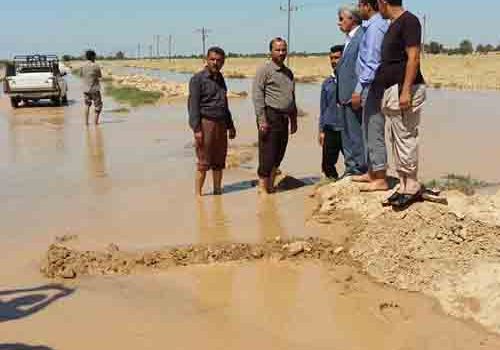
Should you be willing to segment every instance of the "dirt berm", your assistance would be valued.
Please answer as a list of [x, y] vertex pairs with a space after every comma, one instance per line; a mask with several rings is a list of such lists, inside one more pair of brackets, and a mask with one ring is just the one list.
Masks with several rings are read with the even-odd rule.
[[459, 317], [473, 319], [495, 332], [500, 333], [500, 192], [493, 196], [474, 195], [469, 197], [455, 191], [444, 193], [449, 202], [448, 206], [428, 202], [418, 203], [404, 212], [396, 212], [389, 208], [382, 207], [381, 202], [387, 194], [370, 194], [360, 193], [356, 185], [347, 180], [321, 187], [317, 192], [320, 202], [320, 207], [316, 215], [319, 221], [338, 220], [355, 215], [357, 224], [349, 223], [353, 228], [349, 253], [353, 259], [361, 264], [364, 270], [377, 280], [401, 289], [422, 292], [437, 298], [446, 312]]

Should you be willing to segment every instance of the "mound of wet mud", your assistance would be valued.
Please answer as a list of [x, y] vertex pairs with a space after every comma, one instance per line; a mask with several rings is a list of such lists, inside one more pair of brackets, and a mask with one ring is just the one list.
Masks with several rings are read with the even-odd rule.
[[208, 245], [193, 245], [169, 248], [148, 252], [129, 252], [121, 251], [117, 245], [112, 244], [104, 251], [82, 251], [74, 248], [70, 242], [58, 243], [51, 245], [42, 264], [41, 271], [46, 277], [53, 278], [74, 279], [82, 276], [97, 275], [124, 275], [147, 270], [163, 270], [173, 267], [230, 262], [241, 262], [268, 259], [277, 261], [288, 260], [317, 260], [337, 264], [345, 264], [348, 257], [344, 248], [328, 241], [315, 238], [303, 240], [282, 241], [278, 236], [275, 240], [260, 244], [230, 244]]
[[332, 217], [341, 221], [344, 213], [354, 214], [359, 218], [351, 239], [349, 253], [354, 260], [360, 263], [363, 269], [377, 280], [401, 289], [423, 292], [438, 298], [443, 308], [447, 313], [460, 317], [474, 319], [493, 331], [500, 332], [500, 192], [495, 196], [467, 196], [458, 192], [444, 193], [449, 202], [448, 206], [428, 202], [418, 203], [403, 212], [398, 212], [382, 207], [381, 202], [388, 194], [370, 194], [360, 193], [357, 185], [345, 180], [319, 188], [317, 192], [320, 204], [317, 214], [318, 221], [325, 222], [325, 218]]

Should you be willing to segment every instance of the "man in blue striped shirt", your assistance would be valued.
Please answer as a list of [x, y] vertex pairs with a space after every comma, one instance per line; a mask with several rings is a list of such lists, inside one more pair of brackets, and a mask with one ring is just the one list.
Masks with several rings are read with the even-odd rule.
[[369, 169], [367, 173], [359, 176], [353, 176], [352, 181], [368, 183], [360, 190], [371, 191], [384, 191], [389, 188], [386, 180], [387, 158], [385, 139], [385, 119], [380, 110], [383, 91], [371, 86], [381, 62], [381, 54], [382, 42], [390, 24], [379, 14], [377, 0], [359, 0], [358, 5], [363, 22], [364, 33], [360, 47], [356, 69], [358, 76], [358, 82], [352, 97], [352, 104], [354, 108], [363, 107], [363, 118], [362, 123], [365, 146], [365, 155]]
[[340, 152], [342, 151], [342, 137], [341, 132], [343, 128], [343, 119], [339, 113], [337, 102], [337, 79], [335, 75], [335, 70], [338, 62], [342, 56], [344, 45], [337, 45], [330, 48], [329, 58], [332, 69], [332, 75], [325, 79], [322, 85], [320, 104], [319, 131], [318, 141], [322, 149], [322, 170], [326, 177], [330, 179], [337, 180], [339, 176], [336, 167]]

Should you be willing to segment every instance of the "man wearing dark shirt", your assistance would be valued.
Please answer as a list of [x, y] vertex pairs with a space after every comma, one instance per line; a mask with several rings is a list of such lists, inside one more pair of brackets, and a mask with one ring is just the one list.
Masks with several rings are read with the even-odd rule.
[[343, 120], [339, 112], [337, 102], [337, 79], [335, 73], [336, 66], [342, 55], [344, 47], [343, 45], [332, 46], [330, 50], [329, 58], [332, 69], [332, 74], [323, 82], [321, 90], [319, 128], [319, 143], [322, 148], [322, 170], [327, 178], [335, 180], [339, 177], [336, 166], [342, 147], [341, 134], [343, 127]]
[[192, 77], [189, 84], [188, 110], [189, 114], [189, 124], [194, 134], [196, 153], [198, 160], [195, 187], [195, 194], [201, 197], [203, 187], [206, 177], [206, 172], [211, 169], [213, 173], [213, 193], [219, 196], [222, 192], [222, 178], [227, 152], [227, 138], [234, 139], [236, 136], [236, 132], [230, 111], [228, 107], [227, 94], [227, 89], [224, 78], [220, 71], [225, 63], [225, 53], [221, 48], [213, 47], [207, 51], [206, 68]]
[[390, 19], [391, 23], [383, 42], [381, 64], [375, 79], [375, 84], [384, 89], [384, 95], [382, 103], [382, 110], [388, 121], [393, 154], [400, 183], [399, 188], [387, 201], [395, 207], [405, 208], [422, 198], [422, 187], [417, 178], [418, 166], [418, 130], [421, 108], [425, 100], [425, 83], [420, 70], [421, 26], [417, 17], [402, 7], [402, 0], [378, 0], [379, 9], [384, 18]]

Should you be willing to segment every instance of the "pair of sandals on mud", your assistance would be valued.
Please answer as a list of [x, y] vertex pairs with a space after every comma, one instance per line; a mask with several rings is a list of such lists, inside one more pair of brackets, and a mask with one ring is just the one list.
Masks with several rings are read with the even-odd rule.
[[[413, 204], [418, 202], [429, 201], [441, 204], [447, 204], [447, 200], [441, 196], [440, 190], [427, 188], [422, 184], [416, 193], [403, 193], [399, 192], [399, 185], [393, 186], [389, 186], [386, 181], [386, 186], [376, 187], [378, 186], [372, 187], [368, 185], [359, 189], [363, 192], [390, 191], [389, 190], [394, 187], [394, 192], [382, 202], [382, 206], [392, 206], [396, 210], [404, 210], [408, 208]], [[362, 176], [358, 176], [351, 178], [354, 183], [367, 184], [371, 181], [369, 178]]]

